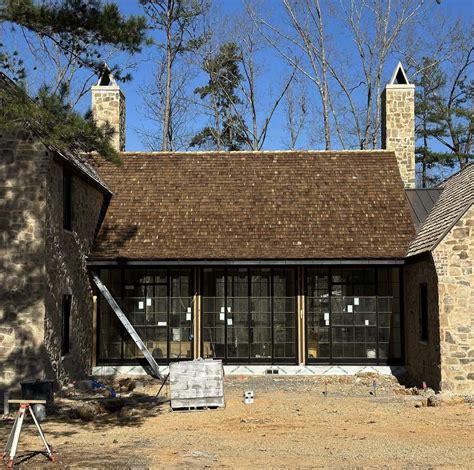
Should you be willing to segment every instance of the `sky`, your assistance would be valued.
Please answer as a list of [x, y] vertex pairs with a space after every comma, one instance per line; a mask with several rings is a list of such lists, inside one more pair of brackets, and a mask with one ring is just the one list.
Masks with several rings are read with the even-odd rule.
[[[127, 150], [145, 150], [138, 131], [143, 125], [143, 99], [139, 91], [142, 84], [152, 81], [155, 71], [152, 63], [146, 61], [149, 51], [145, 50], [141, 55], [145, 61], [136, 74], [135, 78], [130, 82], [121, 85], [127, 100]], [[463, 18], [474, 23], [474, 0], [443, 0], [439, 6], [432, 0], [433, 8], [439, 11], [443, 17]], [[284, 64], [274, 51], [269, 48], [262, 55], [262, 61], [266, 66], [261, 78], [264, 87], [279, 88], [278, 71], [284, 69]], [[281, 113], [276, 113], [271, 125], [269, 134], [264, 148], [269, 149], [284, 148], [286, 140], [284, 125], [284, 118]], [[218, 2], [219, 15], [231, 15], [245, 12], [241, 0], [222, 0]], [[140, 9], [137, 2], [128, 0], [118, 2], [123, 12], [129, 14], [140, 14]], [[283, 12], [279, 11], [281, 8], [279, 0], [271, 0], [266, 2], [267, 6], [275, 9], [275, 17], [277, 22], [279, 17], [284, 18]], [[389, 60], [383, 73], [388, 81], [396, 65], [396, 60]], [[230, 41], [233, 40], [233, 31], [229, 30], [226, 39]], [[335, 34], [340, 33], [337, 29], [328, 33]], [[201, 77], [201, 83], [205, 83], [206, 77]], [[424, 28], [421, 21], [418, 28]], [[321, 2], [324, 8], [324, 0]]]
[[[142, 52], [130, 58], [118, 56], [113, 59], [122, 65], [132, 63], [136, 66], [131, 70], [133, 81], [119, 84], [126, 98], [126, 150], [138, 151], [147, 149], [140, 131], [144, 129], [154, 133], [153, 123], [144, 119], [142, 88], [153, 83], [156, 71], [153, 59], [157, 49], [150, 47], [144, 47]], [[277, 52], [270, 47], [265, 47], [257, 56], [261, 68], [257, 88], [260, 98], [259, 102], [263, 109], [268, 109], [273, 96], [277, 94], [289, 73], [286, 62], [279, 57]], [[435, 15], [448, 20], [459, 18], [468, 24], [474, 24], [474, 0], [443, 0], [439, 6], [434, 0], [425, 0], [427, 4], [426, 16], [418, 19], [416, 29], [421, 33]], [[29, 69], [29, 79], [32, 90], [50, 77], [51, 71], [43, 64], [34, 63], [30, 58], [31, 54], [17, 33], [4, 29], [2, 31], [3, 41], [22, 50]], [[288, 137], [282, 105], [280, 105], [271, 123], [264, 149], [280, 149], [287, 147]], [[323, 142], [315, 137], [322, 119], [320, 108], [315, 100], [310, 99], [308, 105], [311, 110], [308, 126], [297, 147], [323, 148]], [[225, 25], [225, 17], [244, 13], [244, 8], [241, 0], [213, 0], [212, 20]], [[342, 42], [349, 58], [347, 65], [349, 69], [355, 66], [350, 61], [357, 53], [351, 38], [342, 29], [336, 20], [327, 27], [327, 33], [340, 48]], [[286, 19], [280, 0], [253, 0], [263, 6], [263, 11], [270, 15], [274, 24], [283, 30], [287, 29]], [[115, 1], [125, 15], [142, 13], [138, 0]], [[194, 112], [189, 118], [188, 124], [196, 131], [206, 125], [207, 118]], [[395, 55], [386, 62], [383, 72], [384, 82], [388, 81], [399, 58]], [[223, 40], [230, 41], [234, 39], [235, 29], [230, 27], [220, 32]], [[189, 90], [206, 83], [206, 76], [202, 74], [197, 76], [189, 86]], [[83, 111], [90, 107], [90, 92], [80, 101], [78, 108]], [[159, 39], [159, 33], [149, 32], [152, 37]], [[311, 84], [307, 84], [307, 90], [314, 95]], [[350, 0], [340, 0], [342, 5], [347, 6]], [[327, 0], [320, 0], [324, 9], [327, 5]], [[78, 75], [78, 81], [85, 77], [84, 73]]]

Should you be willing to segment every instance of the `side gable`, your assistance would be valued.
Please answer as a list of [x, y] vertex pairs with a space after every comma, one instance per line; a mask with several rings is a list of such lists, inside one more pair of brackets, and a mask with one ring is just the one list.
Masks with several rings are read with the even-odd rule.
[[454, 175], [443, 184], [443, 191], [417, 236], [411, 243], [407, 256], [412, 256], [433, 250], [440, 242], [474, 202], [474, 164], [469, 164], [461, 171]]
[[98, 169], [115, 193], [90, 257], [94, 260], [198, 260], [373, 259], [403, 259], [415, 233], [394, 153], [389, 151], [305, 152], [276, 152], [237, 152], [122, 154], [123, 163], [119, 168], [105, 161]]

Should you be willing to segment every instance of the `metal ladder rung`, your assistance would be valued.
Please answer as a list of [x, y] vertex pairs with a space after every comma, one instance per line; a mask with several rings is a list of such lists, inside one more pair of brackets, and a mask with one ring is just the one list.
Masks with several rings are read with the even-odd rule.
[[158, 364], [130, 322], [105, 285], [104, 285], [95, 272], [91, 273], [94, 282], [106, 300], [136, 344], [148, 362], [154, 374], [158, 379], [162, 380], [162, 376], [160, 372]]

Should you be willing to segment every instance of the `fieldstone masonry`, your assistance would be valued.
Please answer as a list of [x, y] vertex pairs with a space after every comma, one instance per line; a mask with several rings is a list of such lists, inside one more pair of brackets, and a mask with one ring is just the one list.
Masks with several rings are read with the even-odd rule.
[[[77, 176], [73, 176], [73, 232], [64, 232], [62, 222], [62, 198], [63, 170], [53, 154], [32, 134], [21, 131], [14, 134], [0, 136], [0, 387], [18, 387], [21, 381], [29, 379], [64, 379], [89, 373], [91, 356], [92, 328], [92, 303], [90, 286], [85, 265], [85, 257], [89, 251], [96, 229], [103, 198], [100, 192]], [[73, 294], [71, 318], [71, 357], [61, 358], [61, 307], [63, 294]]]
[[469, 393], [474, 394], [474, 276], [473, 272], [474, 258], [474, 204], [468, 210], [453, 227], [433, 251], [433, 257], [438, 277], [439, 312], [441, 360], [441, 388], [458, 393]]
[[[419, 386], [423, 381], [436, 390], [445, 390], [460, 394], [474, 394], [474, 276], [473, 272], [474, 246], [474, 205], [469, 209], [442, 239], [432, 252], [419, 256], [407, 263], [405, 270], [405, 333], [406, 367], [414, 380]], [[420, 342], [419, 319], [419, 285], [424, 282], [428, 286], [428, 342]]]
[[119, 152], [125, 150], [125, 98], [121, 90], [114, 82], [109, 83], [111, 84], [105, 85], [99, 84], [95, 86], [91, 87], [92, 95], [92, 112], [95, 120], [100, 126], [107, 122], [116, 130], [111, 142], [114, 148]]
[[0, 386], [16, 383], [23, 379], [34, 377], [40, 378], [50, 374], [50, 369], [47, 365], [44, 342], [44, 321], [45, 315], [44, 294], [46, 285], [44, 260], [45, 252], [44, 221], [46, 210], [45, 194], [46, 190], [46, 177], [51, 156], [48, 150], [30, 133], [23, 130], [0, 135], [0, 381]]
[[388, 84], [382, 95], [382, 147], [388, 150], [393, 150], [396, 155], [402, 180], [406, 188], [415, 188], [415, 112], [414, 108], [415, 98], [415, 85], [407, 84]]

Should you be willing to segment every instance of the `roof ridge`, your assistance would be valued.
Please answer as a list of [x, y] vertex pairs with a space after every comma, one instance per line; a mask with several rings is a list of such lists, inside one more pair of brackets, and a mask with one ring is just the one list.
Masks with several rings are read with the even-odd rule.
[[206, 151], [128, 151], [120, 152], [120, 155], [155, 155], [159, 156], [186, 155], [257, 155], [294, 154], [341, 154], [354, 155], [359, 154], [363, 155], [370, 154], [393, 154], [395, 151], [384, 149], [375, 149], [365, 150], [355, 149], [351, 150], [346, 149], [342, 150], [318, 150], [314, 149], [294, 150], [250, 150], [228, 151], [220, 151], [216, 150]]

